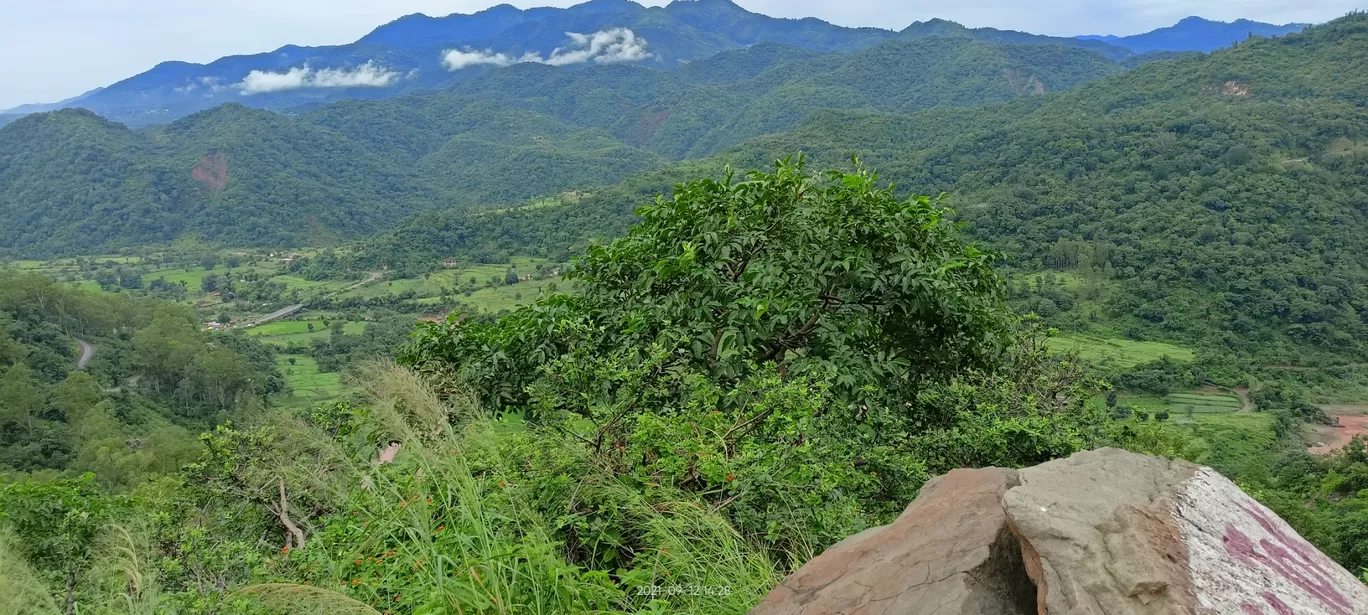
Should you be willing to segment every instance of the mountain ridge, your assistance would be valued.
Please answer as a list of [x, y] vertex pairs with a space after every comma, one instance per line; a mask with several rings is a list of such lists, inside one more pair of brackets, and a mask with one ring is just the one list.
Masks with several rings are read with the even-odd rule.
[[1188, 16], [1174, 25], [1130, 36], [1100, 35], [1087, 35], [1075, 37], [1082, 40], [1095, 40], [1123, 47], [1137, 53], [1145, 53], [1155, 51], [1190, 51], [1209, 52], [1226, 47], [1252, 36], [1268, 37], [1281, 36], [1302, 31], [1311, 24], [1304, 23], [1270, 24], [1242, 18], [1231, 22], [1211, 20], [1196, 16]]
[[[593, 0], [566, 8], [541, 7], [522, 9], [503, 3], [474, 13], [434, 17], [415, 12], [379, 26], [352, 43], [309, 47], [286, 45], [268, 52], [224, 56], [208, 63], [162, 62], [148, 70], [68, 100], [47, 104], [24, 105], [0, 112], [0, 126], [25, 113], [81, 106], [134, 127], [163, 123], [230, 101], [254, 107], [279, 110], [352, 98], [386, 98], [428, 89], [444, 89], [506, 65], [531, 61], [576, 66], [616, 62], [635, 63], [666, 70], [725, 51], [773, 41], [823, 53], [860, 51], [889, 39], [940, 36], [968, 37], [990, 43], [1047, 44], [1081, 47], [1118, 61], [1152, 50], [1183, 51], [1194, 45], [1173, 42], [1129, 43], [1135, 50], [1104, 37], [1052, 37], [992, 28], [970, 28], [941, 19], [915, 23], [900, 31], [873, 27], [845, 28], [814, 18], [776, 18], [747, 10], [728, 0], [677, 0], [662, 7], [647, 7], [628, 0]], [[603, 49], [626, 51], [606, 56]], [[1254, 24], [1263, 29], [1279, 27], [1268, 24]]]

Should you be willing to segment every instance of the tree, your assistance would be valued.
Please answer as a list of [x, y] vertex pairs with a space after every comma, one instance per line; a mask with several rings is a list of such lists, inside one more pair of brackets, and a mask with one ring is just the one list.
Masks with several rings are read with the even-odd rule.
[[[704, 180], [678, 186], [672, 200], [662, 199], [638, 212], [642, 220], [626, 237], [605, 246], [594, 246], [567, 276], [577, 286], [577, 296], [552, 295], [494, 327], [471, 324], [423, 337], [410, 354], [411, 362], [444, 359], [478, 372], [485, 367], [473, 353], [454, 352], [505, 337], [518, 346], [504, 349], [514, 363], [474, 377], [508, 383], [503, 394], [486, 397], [495, 407], [526, 404], [523, 390], [551, 349], [567, 352], [579, 346], [605, 352], [660, 346], [678, 354], [688, 366], [716, 378], [738, 378], [769, 361], [791, 376], [842, 373], [839, 389], [854, 403], [872, 389], [891, 396], [907, 395], [918, 382], [942, 378], [964, 367], [988, 364], [1006, 348], [1009, 335], [1001, 280], [990, 268], [997, 255], [961, 241], [939, 206], [927, 196], [901, 200], [877, 185], [877, 176], [868, 171], [810, 176], [800, 162], [780, 164], [773, 174], [753, 173], [745, 180]], [[584, 330], [605, 329], [603, 336], [583, 340]], [[530, 330], [549, 327], [550, 335], [535, 336]]]
[[1118, 401], [1118, 396], [1116, 391], [1113, 389], [1108, 392], [1106, 399], [1106, 404], [1108, 408], [1116, 408]]
[[503, 281], [505, 285], [514, 285], [519, 283], [520, 279], [518, 275], [514, 269], [510, 268], [506, 271]]
[[66, 379], [53, 388], [50, 406], [58, 416], [65, 420], [70, 421], [100, 402], [102, 398], [98, 384], [92, 376], [86, 371], [77, 371], [71, 373]]
[[[898, 198], [871, 172], [808, 174], [800, 161], [780, 163], [774, 172], [690, 182], [638, 212], [641, 221], [622, 239], [591, 247], [565, 277], [575, 283], [575, 295], [547, 294], [495, 321], [457, 318], [423, 327], [399, 359], [437, 377], [459, 380], [441, 388], [471, 387], [489, 411], [520, 412], [534, 424], [569, 432], [616, 471], [702, 493], [723, 502], [745, 531], [766, 533], [779, 542], [810, 532], [831, 541], [851, 529], [840, 521], [854, 508], [894, 512], [928, 476], [950, 464], [1012, 465], [1042, 461], [1088, 445], [1086, 425], [1102, 419], [1082, 403], [1096, 392], [1073, 364], [1049, 356], [1041, 339], [1011, 317], [1003, 303], [1003, 282], [990, 268], [997, 256], [963, 241], [936, 200], [926, 197]], [[728, 467], [745, 467], [770, 478], [763, 489], [748, 491], [728, 478]], [[697, 432], [717, 433], [688, 457], [709, 461], [691, 470], [672, 447], [695, 447]], [[800, 504], [814, 482], [845, 487]], [[774, 510], [815, 510], [803, 519], [776, 518]]]
[[45, 408], [45, 394], [40, 384], [34, 377], [32, 370], [26, 364], [20, 363], [12, 366], [0, 377], [0, 417], [22, 425], [27, 429], [32, 429], [35, 421]]

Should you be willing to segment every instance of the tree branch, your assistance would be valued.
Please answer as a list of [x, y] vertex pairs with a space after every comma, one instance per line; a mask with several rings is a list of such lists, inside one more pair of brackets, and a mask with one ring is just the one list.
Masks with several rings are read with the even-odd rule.
[[278, 478], [279, 490], [279, 494], [278, 517], [289, 533], [293, 536], [298, 549], [302, 549], [305, 545], [305, 536], [302, 530], [293, 523], [288, 514], [288, 505], [283, 477]]

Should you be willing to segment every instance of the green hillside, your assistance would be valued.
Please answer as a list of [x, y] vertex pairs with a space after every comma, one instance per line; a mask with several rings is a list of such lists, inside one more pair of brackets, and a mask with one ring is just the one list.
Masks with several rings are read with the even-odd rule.
[[1286, 363], [1310, 365], [1363, 360], [1368, 334], [1364, 314], [1368, 299], [1368, 190], [1361, 179], [1368, 173], [1368, 77], [1355, 69], [1368, 46], [1368, 17], [1355, 15], [1282, 39], [1256, 40], [1207, 56], [1155, 63], [1063, 93], [970, 109], [942, 107], [909, 114], [854, 110], [817, 110], [794, 131], [754, 139], [713, 158], [646, 174], [561, 207], [540, 206], [488, 215], [434, 214], [405, 225], [366, 250], [370, 258], [421, 261], [462, 253], [530, 252], [536, 254], [575, 248], [591, 238], [615, 235], [630, 220], [631, 204], [690, 174], [720, 175], [724, 163], [756, 168], [787, 153], [802, 152], [823, 164], [840, 165], [854, 152], [888, 181], [920, 191], [946, 191], [970, 235], [1008, 254], [1012, 270], [1069, 272], [1088, 282], [1052, 299], [1054, 321], [1083, 333], [1105, 321], [1102, 336], [1162, 340], [1239, 355], [1247, 365]]
[[510, 204], [565, 191], [611, 185], [672, 159], [702, 157], [755, 136], [794, 128], [813, 111], [828, 107], [897, 111], [991, 103], [1060, 90], [1124, 70], [1119, 64], [1079, 47], [996, 45], [959, 37], [887, 42], [858, 52], [820, 54], [772, 43], [694, 61], [672, 72], [619, 64], [575, 69], [532, 64], [510, 66], [446, 90], [384, 100], [351, 100], [285, 115], [229, 104], [137, 133], [79, 110], [30, 115], [0, 130], [0, 249], [22, 256], [105, 251], [111, 248], [165, 242], [188, 234], [232, 245], [292, 245], [328, 243], [379, 231], [420, 210]]

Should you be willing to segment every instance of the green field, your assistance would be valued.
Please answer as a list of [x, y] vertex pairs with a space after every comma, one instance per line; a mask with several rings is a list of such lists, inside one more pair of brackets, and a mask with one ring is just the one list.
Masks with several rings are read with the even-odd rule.
[[1194, 414], [1210, 414], [1238, 412], [1242, 406], [1242, 402], [1237, 396], [1225, 394], [1181, 393], [1174, 393], [1165, 397], [1164, 401], [1171, 407], [1186, 412], [1186, 408], [1192, 407]]
[[[305, 320], [289, 320], [277, 321], [243, 329], [247, 334], [259, 338], [262, 342], [279, 346], [287, 346], [293, 343], [308, 343], [315, 339], [326, 339], [331, 335], [329, 327], [325, 326], [321, 319], [307, 319]], [[356, 334], [364, 331], [365, 323], [359, 322], [346, 322], [343, 329], [346, 334]], [[308, 325], [314, 324], [314, 330], [309, 332]]]
[[1192, 393], [1175, 393], [1161, 397], [1137, 395], [1121, 395], [1118, 399], [1119, 405], [1126, 405], [1137, 411], [1147, 412], [1152, 415], [1158, 412], [1167, 412], [1173, 420], [1185, 419], [1190, 407], [1194, 416], [1209, 416], [1239, 413], [1243, 404], [1238, 397], [1234, 395], [1216, 393], [1194, 392]]
[[[347, 393], [347, 388], [341, 383], [341, 374], [319, 372], [317, 362], [311, 357], [300, 355], [278, 355], [277, 360], [278, 368], [292, 390], [291, 395], [282, 399], [282, 403], [289, 407], [312, 407], [335, 401]], [[294, 363], [289, 363], [292, 358]]]
[[316, 290], [325, 291], [337, 291], [356, 283], [351, 281], [326, 280], [322, 281], [309, 280], [291, 275], [278, 275], [269, 279], [273, 282], [283, 284], [287, 290], [295, 290], [312, 291]]
[[1190, 361], [1195, 358], [1195, 352], [1190, 349], [1163, 342], [1138, 341], [1084, 334], [1067, 334], [1049, 339], [1048, 346], [1053, 350], [1060, 352], [1078, 352], [1082, 358], [1098, 363], [1114, 365], [1123, 368], [1127, 368], [1144, 363], [1154, 361], [1166, 356], [1179, 361]]

